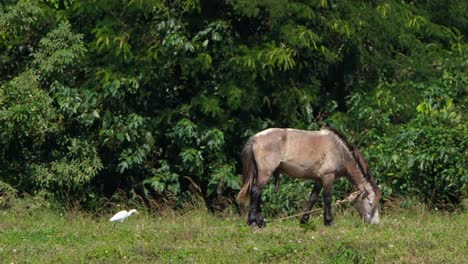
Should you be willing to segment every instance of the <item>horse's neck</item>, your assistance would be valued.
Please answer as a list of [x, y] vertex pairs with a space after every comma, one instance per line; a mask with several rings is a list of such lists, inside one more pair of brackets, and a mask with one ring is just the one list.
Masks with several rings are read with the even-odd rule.
[[356, 163], [356, 168], [357, 166], [355, 173], [352, 174], [354, 175], [349, 175], [349, 179], [352, 184], [353, 184], [355, 189], [361, 191], [366, 191], [368, 192], [372, 190], [372, 183], [365, 177], [363, 173], [360, 169]]
[[347, 153], [346, 157], [343, 161], [347, 163], [345, 167], [351, 168], [354, 167], [354, 169], [347, 169], [348, 178], [353, 185], [354, 185], [355, 189], [362, 191], [368, 191], [372, 190], [372, 185], [369, 181], [364, 175], [365, 171], [359, 159], [361, 157], [357, 157], [352, 148], [350, 149], [349, 145], [339, 136], [334, 131], [333, 136], [337, 143], [337, 146], [341, 146], [339, 147], [340, 154]]

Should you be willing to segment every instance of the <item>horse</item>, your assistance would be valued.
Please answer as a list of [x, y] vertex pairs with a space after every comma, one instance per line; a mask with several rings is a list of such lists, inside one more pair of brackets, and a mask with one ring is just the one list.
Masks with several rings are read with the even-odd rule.
[[[345, 176], [360, 193], [355, 200], [357, 210], [366, 223], [378, 225], [380, 221], [378, 209], [378, 204], [381, 197], [381, 191], [375, 182], [368, 165], [362, 154], [355, 145], [351, 144], [342, 133], [333, 128], [323, 127], [317, 131], [310, 131], [287, 128], [270, 128], [260, 132], [249, 138], [245, 144], [241, 153], [242, 169], [242, 179], [243, 185], [237, 196], [237, 200], [242, 203], [248, 201], [250, 195], [250, 208], [246, 224], [261, 228], [266, 226], [261, 210], [261, 201], [262, 191], [272, 175], [274, 175], [276, 192], [278, 189], [280, 172], [292, 178], [309, 179], [315, 181], [309, 200], [307, 211], [312, 209], [322, 189], [323, 189], [324, 210], [324, 224], [328, 226], [333, 224], [331, 205], [332, 201], [332, 187], [335, 179]], [[308, 222], [310, 212], [303, 215], [300, 222], [304, 224]]]

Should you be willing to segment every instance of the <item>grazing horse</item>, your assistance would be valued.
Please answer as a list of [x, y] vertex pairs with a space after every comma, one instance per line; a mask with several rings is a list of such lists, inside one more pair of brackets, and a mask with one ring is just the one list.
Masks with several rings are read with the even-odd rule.
[[[378, 202], [381, 196], [381, 191], [374, 181], [366, 161], [357, 147], [351, 144], [341, 132], [331, 128], [323, 128], [318, 131], [309, 131], [293, 129], [270, 128], [254, 135], [246, 142], [241, 155], [243, 170], [242, 180], [243, 185], [236, 199], [241, 202], [246, 202], [250, 195], [250, 209], [247, 220], [248, 225], [255, 224], [259, 227], [264, 227], [265, 223], [261, 211], [261, 199], [262, 191], [271, 176], [275, 175], [275, 189], [278, 190], [279, 180], [279, 172], [293, 178], [310, 179], [316, 181], [310, 196], [307, 212], [311, 210], [323, 187], [324, 211], [324, 224], [330, 226], [333, 222], [331, 209], [332, 199], [332, 187], [334, 180], [341, 176], [346, 177], [361, 194], [356, 199], [356, 208], [366, 223], [379, 224]], [[307, 223], [310, 212], [302, 216], [301, 223]]]

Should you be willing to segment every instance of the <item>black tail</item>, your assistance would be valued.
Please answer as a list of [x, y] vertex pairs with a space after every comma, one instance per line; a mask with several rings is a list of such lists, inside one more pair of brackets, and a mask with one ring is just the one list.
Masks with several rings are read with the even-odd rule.
[[255, 159], [252, 148], [254, 142], [254, 138], [250, 138], [245, 145], [242, 152], [241, 157], [243, 170], [242, 179], [243, 185], [237, 196], [237, 200], [240, 202], [246, 202], [250, 196], [250, 190], [252, 186], [257, 175], [257, 168]]

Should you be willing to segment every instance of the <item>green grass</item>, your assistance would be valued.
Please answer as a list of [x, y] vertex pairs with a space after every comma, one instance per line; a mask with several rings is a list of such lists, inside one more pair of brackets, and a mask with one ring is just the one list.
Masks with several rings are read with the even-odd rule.
[[244, 217], [232, 216], [217, 217], [202, 209], [193, 209], [183, 213], [168, 211], [158, 214], [143, 213], [131, 217], [123, 223], [114, 226], [107, 221], [111, 215], [94, 216], [80, 212], [62, 213], [40, 207], [35, 208], [23, 205], [18, 205], [6, 210], [0, 210], [0, 262], [5, 263], [219, 263], [253, 263], [257, 262], [270, 263], [468, 263], [468, 218], [465, 212], [452, 213], [431, 211], [421, 206], [414, 206], [407, 209], [384, 208], [381, 226], [364, 225], [353, 209], [335, 210], [335, 226], [325, 227], [319, 214], [314, 215], [307, 226], [300, 226], [297, 219], [271, 223], [263, 230], [254, 230], [246, 226]]

